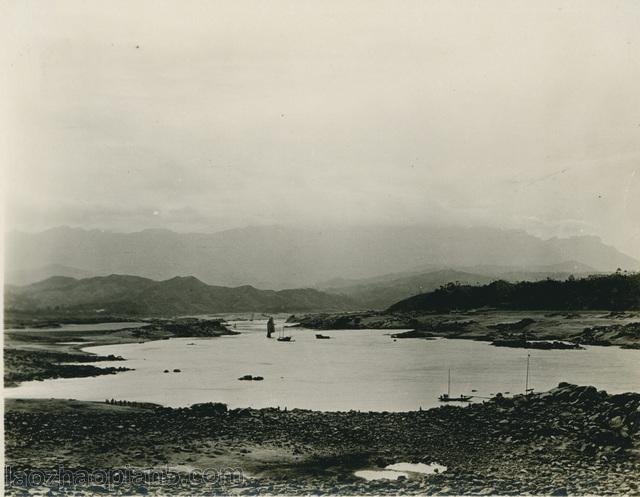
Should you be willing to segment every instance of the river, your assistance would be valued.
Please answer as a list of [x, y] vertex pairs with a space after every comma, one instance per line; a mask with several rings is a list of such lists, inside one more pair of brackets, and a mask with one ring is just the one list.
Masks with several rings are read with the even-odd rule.
[[[527, 353], [531, 353], [529, 385], [537, 391], [549, 390], [562, 381], [594, 386], [612, 393], [640, 390], [640, 351], [608, 347], [588, 347], [584, 350], [530, 350], [494, 347], [485, 342], [441, 339], [391, 339], [389, 330], [339, 330], [321, 333], [332, 337], [328, 340], [317, 340], [313, 330], [290, 328], [285, 330], [295, 340], [288, 343], [265, 338], [265, 321], [236, 321], [236, 328], [240, 335], [215, 338], [179, 338], [142, 343], [89, 347], [83, 350], [103, 355], [113, 354], [125, 357], [127, 362], [95, 363], [99, 366], [126, 366], [136, 370], [106, 376], [28, 382], [5, 390], [5, 396], [16, 398], [70, 398], [82, 400], [98, 400], [111, 399], [154, 402], [175, 407], [204, 402], [224, 402], [233, 407], [280, 407], [325, 410], [349, 410], [402, 411], [439, 406], [437, 397], [447, 389], [447, 370], [451, 369], [452, 395], [467, 394], [480, 401], [499, 392], [515, 394], [524, 391]], [[263, 376], [264, 381], [238, 381], [239, 377], [247, 374]]]

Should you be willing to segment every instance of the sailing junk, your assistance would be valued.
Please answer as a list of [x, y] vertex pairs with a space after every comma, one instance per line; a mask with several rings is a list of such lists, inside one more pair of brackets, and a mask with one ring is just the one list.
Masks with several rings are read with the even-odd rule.
[[274, 332], [275, 334], [275, 328], [274, 321], [272, 317], [270, 317], [267, 323], [267, 338], [271, 338], [271, 336]]

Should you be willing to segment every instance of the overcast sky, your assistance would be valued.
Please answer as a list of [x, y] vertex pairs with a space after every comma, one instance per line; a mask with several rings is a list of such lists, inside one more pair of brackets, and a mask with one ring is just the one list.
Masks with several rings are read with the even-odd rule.
[[63, 224], [126, 231], [158, 226], [181, 231], [208, 231], [259, 224], [371, 224], [446, 223], [521, 228], [541, 236], [593, 234], [640, 258], [640, 2], [563, 2], [293, 1], [53, 2], [12, 0], [4, 3], [5, 67], [2, 77], [4, 111], [6, 228], [33, 231]]

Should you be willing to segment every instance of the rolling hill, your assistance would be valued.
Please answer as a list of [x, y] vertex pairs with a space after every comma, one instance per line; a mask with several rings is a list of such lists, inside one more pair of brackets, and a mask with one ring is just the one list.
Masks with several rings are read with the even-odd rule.
[[356, 283], [352, 281], [345, 286], [337, 286], [325, 288], [321, 287], [325, 292], [337, 295], [343, 295], [360, 304], [362, 308], [373, 309], [383, 309], [407, 297], [433, 290], [450, 282], [457, 282], [469, 284], [489, 283], [495, 279], [488, 276], [447, 269], [424, 273], [410, 274], [403, 273], [387, 275], [383, 277], [362, 280]]
[[78, 279], [91, 277], [99, 275], [92, 272], [78, 268], [66, 266], [61, 264], [48, 264], [40, 267], [24, 269], [14, 269], [9, 267], [5, 273], [4, 278], [7, 283], [15, 285], [26, 285], [44, 280], [54, 276], [62, 276], [76, 278]]
[[411, 296], [431, 291], [452, 282], [467, 285], [476, 285], [487, 284], [500, 279], [512, 282], [525, 281], [540, 281], [548, 278], [555, 279], [567, 279], [570, 275], [579, 276], [598, 273], [594, 269], [582, 264], [571, 262], [549, 266], [532, 266], [530, 272], [524, 268], [500, 266], [483, 266], [469, 267], [469, 271], [448, 268], [433, 270], [395, 273], [359, 280], [334, 279], [324, 284], [319, 284], [317, 288], [331, 294], [343, 295], [356, 302], [363, 308], [370, 309], [384, 309], [397, 302]]
[[27, 311], [31, 312], [62, 311], [81, 313], [98, 313], [128, 315], [159, 315], [166, 316], [230, 312], [289, 312], [350, 309], [353, 305], [349, 299], [324, 293], [314, 289], [260, 290], [250, 286], [242, 286], [234, 288], [208, 285], [194, 277], [175, 277], [168, 280], [158, 281], [132, 275], [111, 275], [104, 277], [78, 279], [67, 277], [54, 277], [26, 286], [16, 286], [10, 285], [5, 288], [5, 310], [10, 311]]

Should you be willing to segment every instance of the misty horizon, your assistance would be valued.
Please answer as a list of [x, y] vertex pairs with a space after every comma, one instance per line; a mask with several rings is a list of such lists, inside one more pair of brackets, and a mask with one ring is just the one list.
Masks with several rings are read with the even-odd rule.
[[[77, 228], [60, 228], [32, 234], [16, 232], [7, 238], [5, 263], [10, 281], [36, 281], [50, 275], [87, 276], [110, 274], [129, 274], [160, 280], [179, 275], [192, 275], [209, 284], [228, 286], [250, 285], [266, 289], [281, 289], [313, 286], [336, 278], [366, 279], [386, 274], [409, 272], [427, 273], [435, 268], [466, 269], [475, 274], [482, 267], [493, 267], [489, 274], [497, 278], [510, 268], [530, 272], [546, 272], [560, 277], [573, 273], [613, 272], [618, 268], [634, 271], [640, 269], [640, 262], [593, 236], [541, 239], [522, 230], [503, 230], [479, 226], [465, 227], [424, 225], [402, 226], [299, 227], [278, 226], [249, 227], [208, 233], [152, 229], [127, 233]], [[25, 277], [24, 271], [38, 276]], [[525, 273], [517, 277], [529, 278]]]
[[248, 225], [238, 226], [215, 230], [182, 230], [178, 228], [150, 227], [127, 231], [123, 230], [62, 224], [43, 229], [35, 230], [16, 229], [9, 231], [5, 231], [5, 235], [10, 237], [12, 233], [21, 233], [33, 235], [46, 232], [66, 229], [73, 230], [79, 230], [88, 232], [95, 231], [103, 233], [124, 234], [131, 234], [147, 232], [168, 232], [185, 235], [207, 235], [238, 231], [257, 229], [284, 229], [315, 232], [325, 230], [338, 230], [399, 228], [459, 229], [493, 229], [504, 232], [510, 232], [527, 234], [545, 241], [556, 239], [568, 240], [574, 238], [593, 238], [607, 245], [615, 248], [626, 255], [638, 259], [637, 255], [629, 253], [610, 243], [597, 234], [578, 234], [556, 235], [545, 237], [520, 228], [504, 228], [487, 225], [447, 225], [432, 223], [401, 224], [397, 225], [383, 224], [366, 224], [350, 225], [328, 224], [302, 225], [275, 223], [277, 224]]
[[147, 228], [208, 232], [253, 225], [414, 224], [423, 222], [519, 229], [540, 237], [594, 235], [636, 257], [640, 252], [640, 176], [637, 169], [640, 156], [639, 33], [633, 21], [638, 5], [623, 2], [615, 9], [602, 9], [597, 2], [545, 4], [491, 2], [475, 7], [438, 2], [318, 4], [281, 1], [270, 7], [280, 11], [277, 17], [259, 2], [189, 3], [175, 16], [170, 7], [142, 1], [126, 8], [72, 1], [57, 5], [22, 1], [8, 7], [6, 72], [7, 122], [5, 221], [7, 230], [37, 231], [62, 224], [129, 232]]

